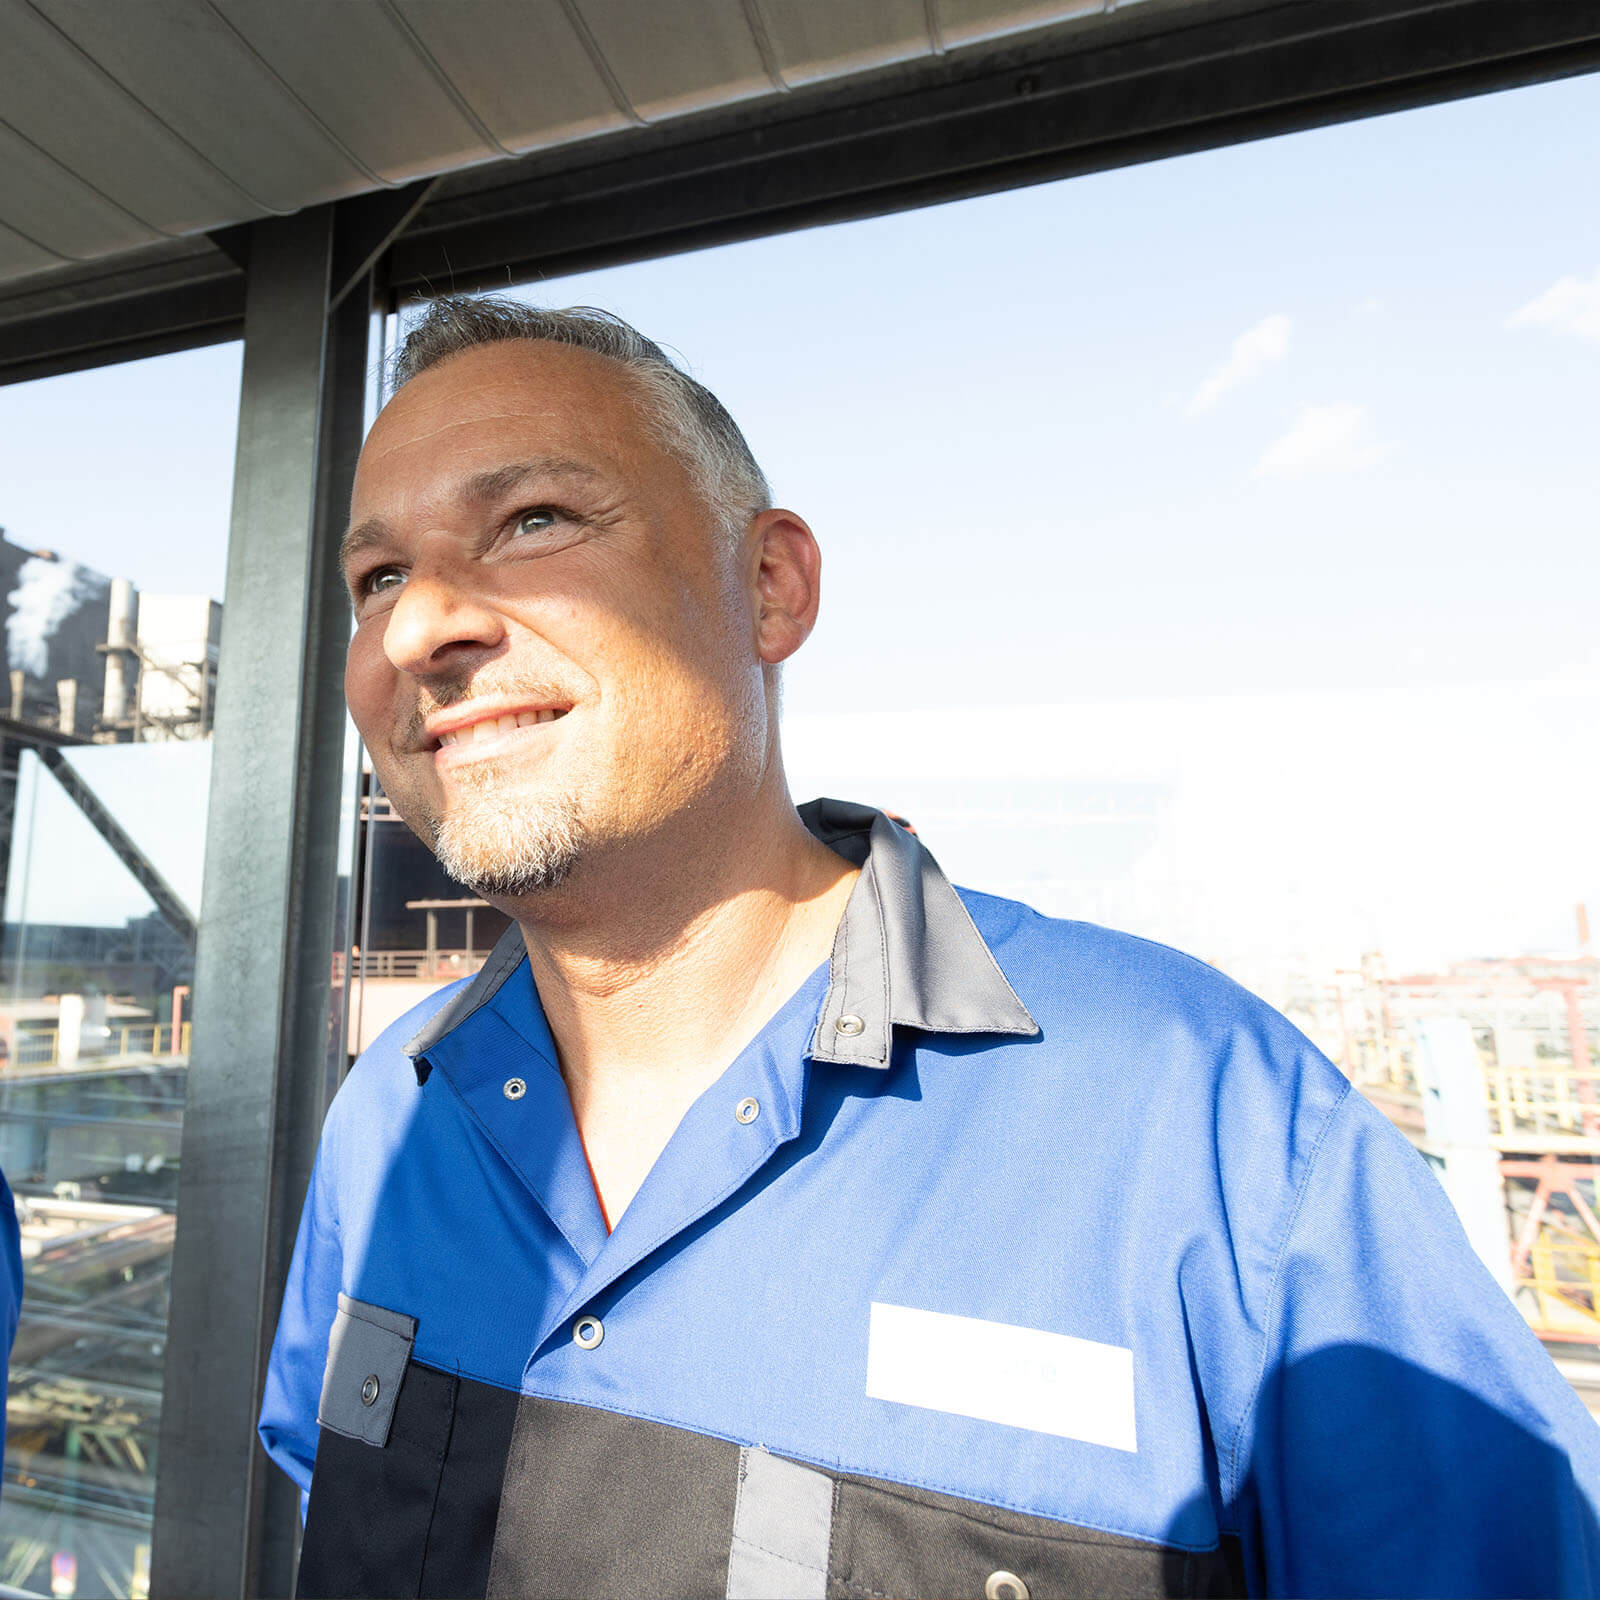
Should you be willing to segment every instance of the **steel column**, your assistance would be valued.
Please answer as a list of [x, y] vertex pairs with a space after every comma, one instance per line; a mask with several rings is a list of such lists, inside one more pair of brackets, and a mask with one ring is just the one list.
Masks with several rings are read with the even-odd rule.
[[330, 312], [330, 283], [340, 247], [334, 207], [254, 224], [250, 245], [239, 434], [216, 704], [214, 757], [196, 968], [192, 1060], [183, 1140], [154, 1536], [152, 1591], [165, 1597], [290, 1593], [298, 1524], [295, 1492], [259, 1451], [253, 1427], [290, 1249], [326, 1102], [343, 738], [342, 664], [349, 619], [334, 560], [362, 426], [371, 280]]

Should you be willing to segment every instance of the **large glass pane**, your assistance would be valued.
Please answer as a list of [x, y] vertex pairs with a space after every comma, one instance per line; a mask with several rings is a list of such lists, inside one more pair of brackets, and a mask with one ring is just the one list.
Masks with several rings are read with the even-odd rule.
[[192, 1004], [194, 921], [198, 915], [239, 362], [237, 348], [223, 348], [0, 390], [0, 467], [8, 526], [0, 553], [10, 697], [0, 724], [0, 821], [8, 825], [0, 972], [0, 1162], [18, 1198], [26, 1288], [9, 1381], [4, 1487], [0, 1497], [0, 1584], [45, 1595], [132, 1596], [147, 1593], [167, 1308]]
[[836, 793], [907, 814], [956, 881], [1170, 942], [1216, 964], [1286, 1011], [1433, 1160], [1482, 1256], [1587, 1396], [1600, 1369], [1600, 1109], [1595, 1057], [1600, 977], [1584, 905], [1600, 908], [1600, 668], [1591, 580], [1600, 466], [1592, 435], [1600, 356], [1600, 213], [1570, 201], [1600, 183], [1600, 81], [1590, 77], [922, 211], [543, 283], [517, 291], [537, 303], [607, 306], [678, 349], [742, 422], [782, 501], [815, 523], [826, 559], [822, 623], [786, 673], [785, 742], [797, 798]]

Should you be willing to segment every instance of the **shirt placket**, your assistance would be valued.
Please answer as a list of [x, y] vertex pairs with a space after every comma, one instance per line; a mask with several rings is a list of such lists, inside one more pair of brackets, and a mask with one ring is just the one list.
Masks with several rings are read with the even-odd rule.
[[[825, 989], [825, 973], [814, 974], [725, 1073], [691, 1107], [638, 1192], [565, 1301], [547, 1320], [526, 1367], [524, 1387], [539, 1388], [538, 1370], [548, 1363], [560, 1368], [570, 1356], [600, 1352], [614, 1308], [626, 1324], [632, 1317], [623, 1304], [643, 1262], [737, 1195], [800, 1130], [808, 1065], [807, 1046]], [[634, 1278], [619, 1293], [617, 1285], [632, 1274]]]

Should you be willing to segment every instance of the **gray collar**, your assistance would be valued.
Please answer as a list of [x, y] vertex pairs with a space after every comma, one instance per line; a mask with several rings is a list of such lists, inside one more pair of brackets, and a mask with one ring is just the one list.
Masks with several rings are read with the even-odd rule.
[[[830, 981], [809, 1052], [818, 1061], [883, 1068], [889, 1064], [894, 1025], [935, 1033], [1037, 1034], [1039, 1028], [1006, 979], [953, 887], [921, 842], [878, 810], [844, 801], [817, 799], [798, 809], [810, 832], [861, 869], [835, 936], [830, 963]], [[487, 1003], [527, 954], [516, 924], [505, 932], [476, 978], [442, 1007], [404, 1047], [405, 1053], [418, 1058]], [[419, 1081], [427, 1076], [426, 1063], [417, 1061]]]

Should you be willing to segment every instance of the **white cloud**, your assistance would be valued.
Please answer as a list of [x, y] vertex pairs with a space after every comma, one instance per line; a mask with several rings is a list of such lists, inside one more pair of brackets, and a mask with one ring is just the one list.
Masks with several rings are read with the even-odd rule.
[[1204, 381], [1189, 402], [1187, 409], [1191, 416], [1212, 411], [1229, 391], [1252, 379], [1287, 353], [1291, 325], [1290, 318], [1281, 314], [1274, 314], [1252, 327], [1237, 339], [1224, 363]]
[[1538, 326], [1600, 343], [1600, 269], [1588, 280], [1570, 275], [1562, 278], [1543, 293], [1522, 307], [1508, 319], [1507, 328]]
[[1313, 473], [1357, 470], [1375, 463], [1384, 452], [1373, 438], [1371, 421], [1364, 406], [1346, 403], [1304, 408], [1289, 431], [1267, 448], [1254, 469], [1254, 476], [1295, 476]]

